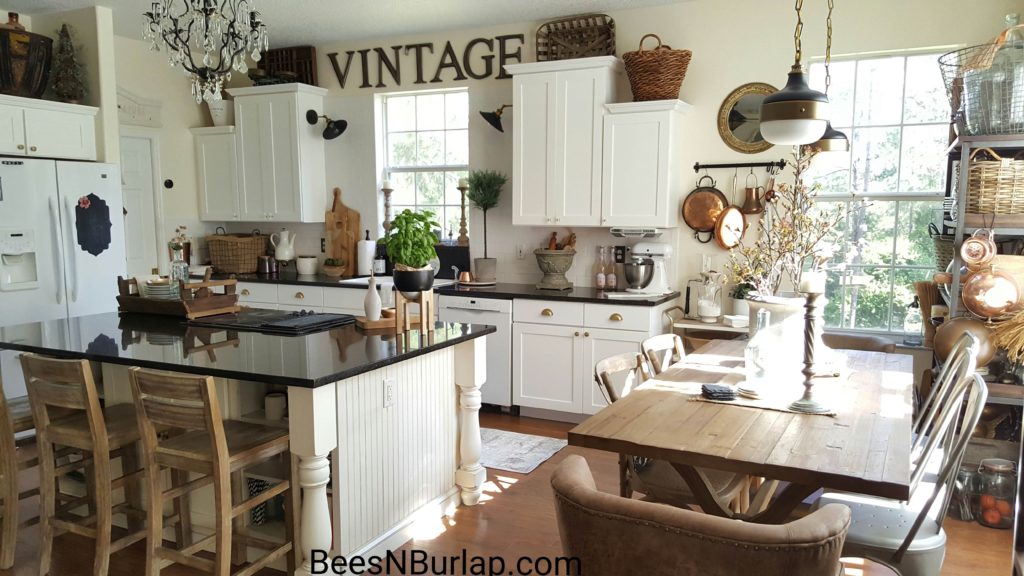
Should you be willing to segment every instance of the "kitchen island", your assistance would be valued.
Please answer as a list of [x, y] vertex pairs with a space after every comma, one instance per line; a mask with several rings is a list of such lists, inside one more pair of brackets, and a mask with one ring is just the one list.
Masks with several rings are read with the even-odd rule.
[[471, 506], [478, 502], [487, 473], [480, 464], [479, 392], [485, 376], [485, 338], [495, 330], [491, 326], [438, 322], [433, 332], [366, 332], [351, 325], [309, 335], [292, 337], [188, 326], [179, 319], [106, 313], [0, 328], [0, 348], [66, 358], [84, 358], [104, 365], [104, 397], [107, 405], [131, 401], [120, 367], [133, 366], [213, 376], [227, 380], [218, 382], [218, 395], [226, 417], [259, 420], [263, 410], [253, 410], [253, 389], [261, 407], [264, 392], [283, 387], [288, 395], [287, 420], [276, 424], [288, 427], [302, 495], [298, 537], [302, 560], [297, 574], [309, 574], [313, 549], [344, 556], [379, 554], [408, 540], [412, 519], [434, 513], [438, 516], [458, 503]]

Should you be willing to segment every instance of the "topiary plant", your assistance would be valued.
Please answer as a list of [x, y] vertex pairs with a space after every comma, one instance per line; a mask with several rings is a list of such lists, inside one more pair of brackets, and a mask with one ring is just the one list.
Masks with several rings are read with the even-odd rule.
[[397, 265], [405, 266], [409, 269], [424, 269], [436, 256], [435, 245], [438, 241], [433, 229], [440, 228], [432, 211], [416, 212], [406, 209], [394, 217], [383, 239], [387, 250], [388, 258]]
[[487, 170], [478, 170], [470, 172], [468, 179], [469, 190], [466, 197], [471, 201], [473, 205], [483, 212], [484, 257], [488, 258], [487, 239], [487, 211], [498, 205], [503, 186], [507, 183], [507, 176], [498, 172]]

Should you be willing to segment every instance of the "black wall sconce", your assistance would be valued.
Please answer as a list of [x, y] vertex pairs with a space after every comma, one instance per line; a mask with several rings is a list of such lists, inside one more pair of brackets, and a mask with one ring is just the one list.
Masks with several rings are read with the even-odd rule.
[[514, 105], [506, 104], [493, 111], [481, 111], [480, 114], [488, 123], [500, 132], [504, 132], [502, 125], [501, 118], [504, 109], [513, 107]]
[[324, 115], [320, 115], [314, 110], [311, 109], [306, 112], [306, 120], [311, 125], [316, 125], [322, 117], [327, 121], [326, 126], [323, 132], [323, 138], [326, 140], [332, 140], [344, 133], [347, 128], [348, 122], [343, 119], [333, 120]]

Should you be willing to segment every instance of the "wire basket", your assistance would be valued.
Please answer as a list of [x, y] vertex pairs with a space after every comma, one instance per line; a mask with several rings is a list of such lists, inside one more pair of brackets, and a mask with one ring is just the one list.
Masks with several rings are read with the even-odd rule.
[[615, 55], [615, 24], [612, 18], [604, 14], [584, 14], [547, 22], [538, 28], [536, 38], [536, 61], [553, 61], [596, 56]]
[[1024, 43], [1004, 44], [1001, 37], [988, 44], [969, 47], [944, 54], [939, 59], [939, 66], [942, 73], [954, 118], [962, 135], [991, 135], [1024, 134]]

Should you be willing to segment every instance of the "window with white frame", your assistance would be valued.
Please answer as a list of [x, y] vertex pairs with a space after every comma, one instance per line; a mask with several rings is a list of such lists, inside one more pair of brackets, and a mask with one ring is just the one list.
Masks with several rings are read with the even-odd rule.
[[459, 228], [461, 197], [456, 187], [459, 179], [468, 177], [468, 91], [464, 89], [382, 95], [382, 103], [385, 162], [385, 174], [393, 189], [392, 206], [395, 214], [407, 208], [417, 211], [432, 211], [443, 228], [443, 237], [448, 238], [450, 234], [458, 235]]
[[[829, 93], [832, 125], [850, 137], [850, 152], [823, 152], [815, 158], [808, 177], [821, 186], [819, 201], [845, 202], [849, 214], [841, 230], [841, 241], [833, 261], [845, 265], [842, 271], [830, 275], [827, 292], [826, 325], [833, 328], [902, 333], [907, 307], [914, 299], [913, 282], [930, 278], [934, 270], [933, 250], [927, 225], [940, 222], [946, 169], [945, 151], [949, 141], [949, 108], [937, 62], [938, 53], [890, 55], [833, 61], [830, 66], [831, 82]], [[810, 70], [812, 83], [819, 91], [825, 87], [824, 63], [813, 63]]]

